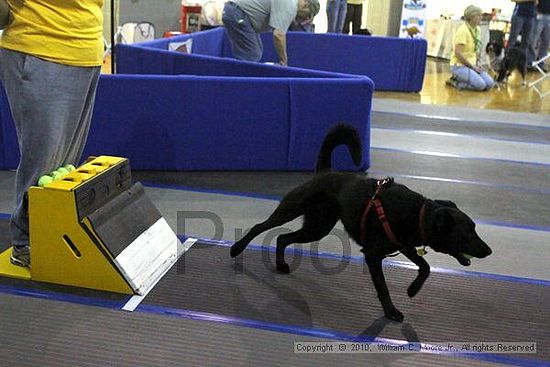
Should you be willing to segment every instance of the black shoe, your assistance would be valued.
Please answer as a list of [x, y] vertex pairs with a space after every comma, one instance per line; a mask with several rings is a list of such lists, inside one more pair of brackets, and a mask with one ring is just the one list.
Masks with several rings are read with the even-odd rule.
[[12, 264], [23, 267], [30, 267], [30, 250], [29, 246], [13, 246], [12, 249], [12, 253], [10, 257], [10, 260]]
[[447, 85], [457, 88], [457, 81], [455, 77], [454, 76], [450, 77], [447, 81], [446, 79], [446, 85]]

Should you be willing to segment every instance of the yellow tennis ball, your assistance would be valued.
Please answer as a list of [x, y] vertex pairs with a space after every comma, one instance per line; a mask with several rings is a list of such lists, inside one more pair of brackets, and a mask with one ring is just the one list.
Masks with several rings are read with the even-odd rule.
[[67, 175], [69, 172], [70, 171], [63, 167], [61, 167], [56, 170], [56, 171], [60, 173], [63, 176]]
[[52, 177], [47, 175], [44, 175], [40, 177], [38, 181], [38, 186], [43, 187], [48, 184], [54, 181]]
[[62, 174], [61, 173], [57, 171], [54, 171], [49, 174], [53, 180], [54, 181], [56, 181], [62, 178]]
[[63, 167], [68, 170], [70, 172], [72, 172], [76, 170], [75, 166], [71, 164], [68, 164]]

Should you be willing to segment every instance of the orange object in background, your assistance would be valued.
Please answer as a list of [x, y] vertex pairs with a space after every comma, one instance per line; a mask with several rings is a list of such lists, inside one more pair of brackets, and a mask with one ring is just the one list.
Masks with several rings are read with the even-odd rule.
[[163, 34], [163, 38], [168, 38], [180, 35], [183, 33], [179, 31], [165, 31]]
[[181, 21], [181, 33], [190, 33], [200, 31], [200, 19], [202, 8], [200, 5], [190, 5], [182, 4]]

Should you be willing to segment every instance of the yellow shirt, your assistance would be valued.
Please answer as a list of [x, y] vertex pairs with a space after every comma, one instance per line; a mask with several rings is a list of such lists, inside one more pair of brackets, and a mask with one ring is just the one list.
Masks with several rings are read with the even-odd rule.
[[103, 56], [103, 17], [102, 8], [104, 0], [8, 0], [13, 18], [9, 25], [5, 28], [0, 41], [0, 47], [32, 55], [50, 61], [67, 65], [78, 66], [98, 66], [102, 64]]
[[453, 51], [451, 57], [450, 65], [463, 65], [458, 60], [454, 52], [454, 50], [457, 44], [463, 44], [464, 48], [462, 54], [471, 65], [476, 65], [477, 61], [476, 44], [476, 40], [473, 36], [477, 34], [477, 39], [479, 39], [479, 35], [480, 31], [478, 26], [477, 28], [471, 30], [465, 23], [458, 27], [453, 38]]
[[347, 4], [356, 5], [361, 5], [363, 1], [364, 0], [347, 0]]

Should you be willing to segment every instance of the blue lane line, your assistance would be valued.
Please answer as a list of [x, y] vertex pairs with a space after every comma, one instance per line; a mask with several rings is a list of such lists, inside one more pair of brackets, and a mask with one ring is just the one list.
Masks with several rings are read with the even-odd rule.
[[480, 224], [496, 226], [503, 227], [515, 228], [525, 230], [530, 230], [539, 231], [550, 232], [550, 227], [542, 226], [523, 225], [507, 223], [495, 221], [493, 221], [475, 220], [475, 223]]
[[[240, 318], [189, 310], [154, 306], [145, 304], [141, 304], [136, 311], [169, 316], [180, 318], [221, 323], [236, 326], [302, 336], [318, 338], [330, 339], [338, 341], [355, 342], [378, 342], [397, 346], [400, 345], [409, 345], [408, 341], [368, 336], [357, 336], [326, 329], [301, 327]], [[545, 362], [540, 360], [511, 357], [503, 355], [484, 353], [475, 354], [457, 353], [433, 352], [421, 351], [420, 353], [436, 354], [456, 358], [464, 358], [503, 364], [524, 367], [529, 367], [542, 366]]]
[[[431, 267], [431, 272], [451, 275], [490, 279], [500, 281], [512, 282], [542, 286], [550, 286], [550, 280], [528, 278], [506, 275], [495, 274], [472, 271], [459, 270], [436, 267]], [[351, 262], [358, 264], [363, 264], [364, 260], [363, 256], [342, 255], [322, 252], [316, 253], [306, 249], [291, 247], [287, 247], [286, 250], [289, 253], [311, 258], [315, 257], [323, 259]], [[416, 265], [408, 262], [388, 259], [384, 259], [384, 267], [394, 267], [410, 269], [417, 269]], [[224, 240], [217, 240], [193, 237], [198, 239], [197, 244], [203, 244], [220, 246], [225, 247], [230, 247], [235, 242]], [[251, 243], [247, 248], [251, 250], [275, 252], [275, 247], [271, 246], [265, 246]], [[189, 237], [182, 235], [177, 235], [182, 242]]]
[[[197, 311], [150, 305], [141, 303], [134, 312], [140, 312], [192, 320], [220, 323], [234, 326], [309, 337], [320, 338], [351, 342], [377, 342], [394, 345], [407, 345], [408, 341], [368, 336], [357, 336], [328, 329], [312, 328], [265, 322]], [[75, 304], [98, 307], [119, 311], [126, 302], [120, 302], [94, 298], [41, 290], [32, 290], [9, 286], [0, 285], [0, 293]], [[479, 354], [471, 354], [432, 352], [423, 350], [419, 353], [436, 354], [453, 358], [464, 358], [523, 367], [543, 366], [547, 362], [538, 360], [512, 357], [487, 353]]]
[[[200, 193], [212, 194], [228, 196], [233, 196], [266, 200], [277, 201], [281, 200], [282, 196], [231, 191], [227, 190], [213, 189], [203, 189], [199, 188], [167, 184], [149, 182], [147, 181], [141, 181], [145, 187], [165, 189], [180, 191], [186, 191]], [[544, 226], [523, 225], [503, 222], [474, 219], [477, 224], [482, 224], [509, 228], [513, 228], [525, 230], [533, 230], [537, 231], [550, 232], [550, 227]], [[0, 220], [9, 220], [12, 215], [5, 213], [0, 213]], [[391, 176], [402, 177], [416, 178], [417, 176], [400, 175], [396, 174]], [[384, 175], [381, 171], [372, 171], [372, 173], [377, 174]], [[428, 179], [445, 181], [445, 179], [433, 178], [426, 178]], [[482, 183], [470, 182], [474, 184], [486, 185]], [[464, 181], [464, 183], [471, 183], [468, 181]]]
[[[190, 187], [165, 184], [152, 183], [147, 181], [142, 181], [142, 184], [146, 187], [168, 189], [180, 191], [184, 191], [231, 196], [236, 196], [241, 197], [262, 199], [264, 200], [281, 201], [282, 196], [237, 192], [227, 190], [209, 189], [205, 189]], [[474, 219], [475, 222], [479, 224], [485, 224], [502, 227], [550, 232], [550, 227], [513, 224], [505, 222], [489, 221]]]
[[47, 290], [40, 290], [30, 289], [0, 284], [0, 293], [28, 297], [48, 300], [59, 301], [76, 304], [92, 306], [113, 309], [121, 309], [127, 302], [131, 298], [129, 297], [123, 301], [116, 301], [91, 297], [79, 296]]
[[439, 177], [435, 177], [415, 175], [404, 174], [394, 173], [382, 171], [373, 170], [369, 170], [368, 175], [388, 176], [405, 178], [419, 180], [430, 181], [434, 181], [447, 183], [460, 184], [464, 184], [482, 186], [500, 189], [518, 191], [534, 193], [539, 194], [550, 194], [550, 189], [542, 188], [532, 188], [523, 186], [513, 185], [505, 185], [486, 182], [477, 181], [469, 180], [451, 179]]
[[[210, 194], [214, 194], [228, 196], [233, 196], [275, 201], [280, 201], [282, 197], [277, 195], [259, 194], [216, 189], [204, 189], [193, 187], [181, 186], [168, 184], [156, 183], [145, 181], [141, 181], [145, 187], [167, 189], [179, 191], [185, 191]], [[369, 171], [370, 173], [381, 176], [388, 175], [395, 177], [401, 177], [417, 179], [422, 179], [438, 181], [451, 181], [454, 183], [460, 183], [487, 186], [506, 188], [505, 186], [496, 185], [472, 181], [449, 180], [441, 178], [436, 178], [407, 175], [393, 174], [386, 173], [379, 171]], [[475, 219], [476, 224], [483, 224], [501, 227], [550, 232], [550, 227], [546, 226], [525, 225], [494, 221], [490, 221]], [[550, 190], [523, 189], [525, 191], [537, 193], [550, 194]], [[4, 213], [0, 213], [0, 220], [9, 220], [12, 214]], [[511, 186], [508, 188], [522, 190], [521, 187]]]
[[441, 131], [437, 131], [424, 129], [396, 128], [387, 127], [379, 126], [371, 126], [374, 128], [382, 130], [396, 131], [400, 132], [419, 133], [441, 133], [446, 136], [455, 137], [477, 138], [481, 139], [506, 142], [511, 142], [524, 143], [528, 144], [549, 146], [550, 143], [544, 142], [529, 141], [525, 140], [520, 140], [509, 138], [501, 138], [489, 137], [481, 135], [471, 134], [457, 133], [453, 133]]
[[[494, 162], [510, 163], [524, 165], [529, 165], [546, 167], [550, 166], [550, 164], [546, 163], [534, 162], [528, 162], [515, 160], [511, 160], [495, 158], [486, 158], [473, 156], [459, 155], [453, 155], [451, 156], [443, 156], [444, 159], [445, 158], [464, 159]], [[394, 152], [432, 156], [442, 157], [442, 156], [438, 155], [434, 154], [430, 154], [425, 152], [411, 151], [403, 149], [386, 148], [380, 147], [375, 147], [371, 146], [370, 150], [376, 150]]]
[[183, 191], [187, 191], [200, 193], [215, 194], [223, 195], [228, 196], [233, 196], [251, 198], [269, 200], [276, 201], [280, 201], [281, 196], [277, 195], [259, 194], [226, 190], [216, 189], [203, 189], [195, 187], [190, 187], [177, 185], [158, 183], [147, 181], [141, 181], [142, 184], [147, 187], [167, 189]]
[[390, 114], [403, 116], [410, 117], [415, 117], [428, 119], [432, 120], [432, 119], [448, 121], [452, 121], [454, 123], [461, 123], [465, 125], [476, 124], [476, 125], [483, 124], [492, 124], [496, 126], [509, 126], [519, 128], [525, 128], [537, 130], [550, 130], [550, 125], [549, 127], [542, 125], [519, 124], [515, 123], [499, 121], [481, 121], [467, 120], [460, 118], [442, 116], [423, 114], [412, 114], [401, 112], [392, 112], [380, 111], [372, 110], [372, 112], [382, 114]]

